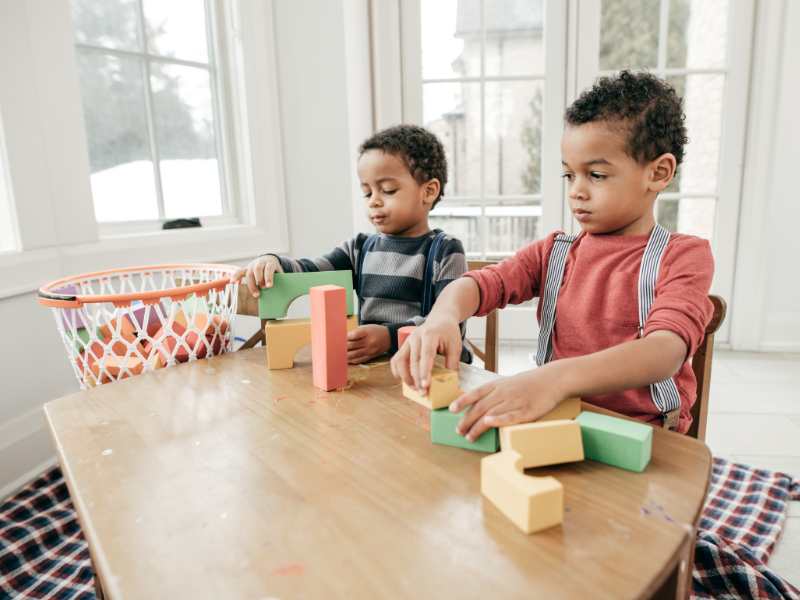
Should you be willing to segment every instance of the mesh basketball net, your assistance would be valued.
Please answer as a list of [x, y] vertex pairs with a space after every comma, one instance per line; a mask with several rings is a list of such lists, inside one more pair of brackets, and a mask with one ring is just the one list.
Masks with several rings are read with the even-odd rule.
[[232, 349], [231, 321], [236, 311], [238, 284], [229, 281], [237, 267], [225, 265], [165, 265], [117, 270], [65, 278], [42, 287], [39, 292], [39, 302], [51, 308], [75, 374], [83, 389], [110, 382], [180, 363], [221, 354]]

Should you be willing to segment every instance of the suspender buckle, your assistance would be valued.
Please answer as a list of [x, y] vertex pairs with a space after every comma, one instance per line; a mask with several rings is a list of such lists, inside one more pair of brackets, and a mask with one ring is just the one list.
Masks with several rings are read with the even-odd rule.
[[670, 430], [676, 431], [679, 423], [680, 412], [680, 408], [676, 408], [663, 414], [662, 413], [663, 425], [664, 428]]

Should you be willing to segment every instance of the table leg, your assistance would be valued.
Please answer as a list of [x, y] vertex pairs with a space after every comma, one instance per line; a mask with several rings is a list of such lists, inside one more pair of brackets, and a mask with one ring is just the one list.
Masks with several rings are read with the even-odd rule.
[[684, 600], [689, 598], [691, 587], [691, 577], [693, 561], [693, 555], [695, 540], [695, 532], [693, 529], [687, 536], [681, 549], [677, 563], [667, 578], [661, 586], [651, 597], [654, 600]]

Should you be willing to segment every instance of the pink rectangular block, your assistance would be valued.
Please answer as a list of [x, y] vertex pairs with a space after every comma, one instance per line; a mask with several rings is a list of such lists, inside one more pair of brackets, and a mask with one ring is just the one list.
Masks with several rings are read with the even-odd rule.
[[328, 391], [345, 387], [347, 380], [347, 309], [345, 288], [333, 285], [323, 285], [310, 288], [312, 365], [313, 383], [315, 387]]
[[398, 349], [401, 348], [406, 339], [411, 335], [416, 328], [415, 326], [405, 326], [397, 329], [398, 343]]

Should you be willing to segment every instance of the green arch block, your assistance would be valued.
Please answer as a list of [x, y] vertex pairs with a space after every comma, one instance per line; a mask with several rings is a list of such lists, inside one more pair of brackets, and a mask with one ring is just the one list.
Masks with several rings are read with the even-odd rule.
[[337, 271], [328, 271], [293, 273], [274, 273], [273, 287], [261, 289], [259, 301], [259, 319], [279, 319], [285, 317], [289, 306], [296, 298], [308, 294], [311, 287], [328, 284], [341, 286], [346, 289], [347, 309], [347, 316], [354, 315], [352, 271], [348, 270], [341, 270]]

